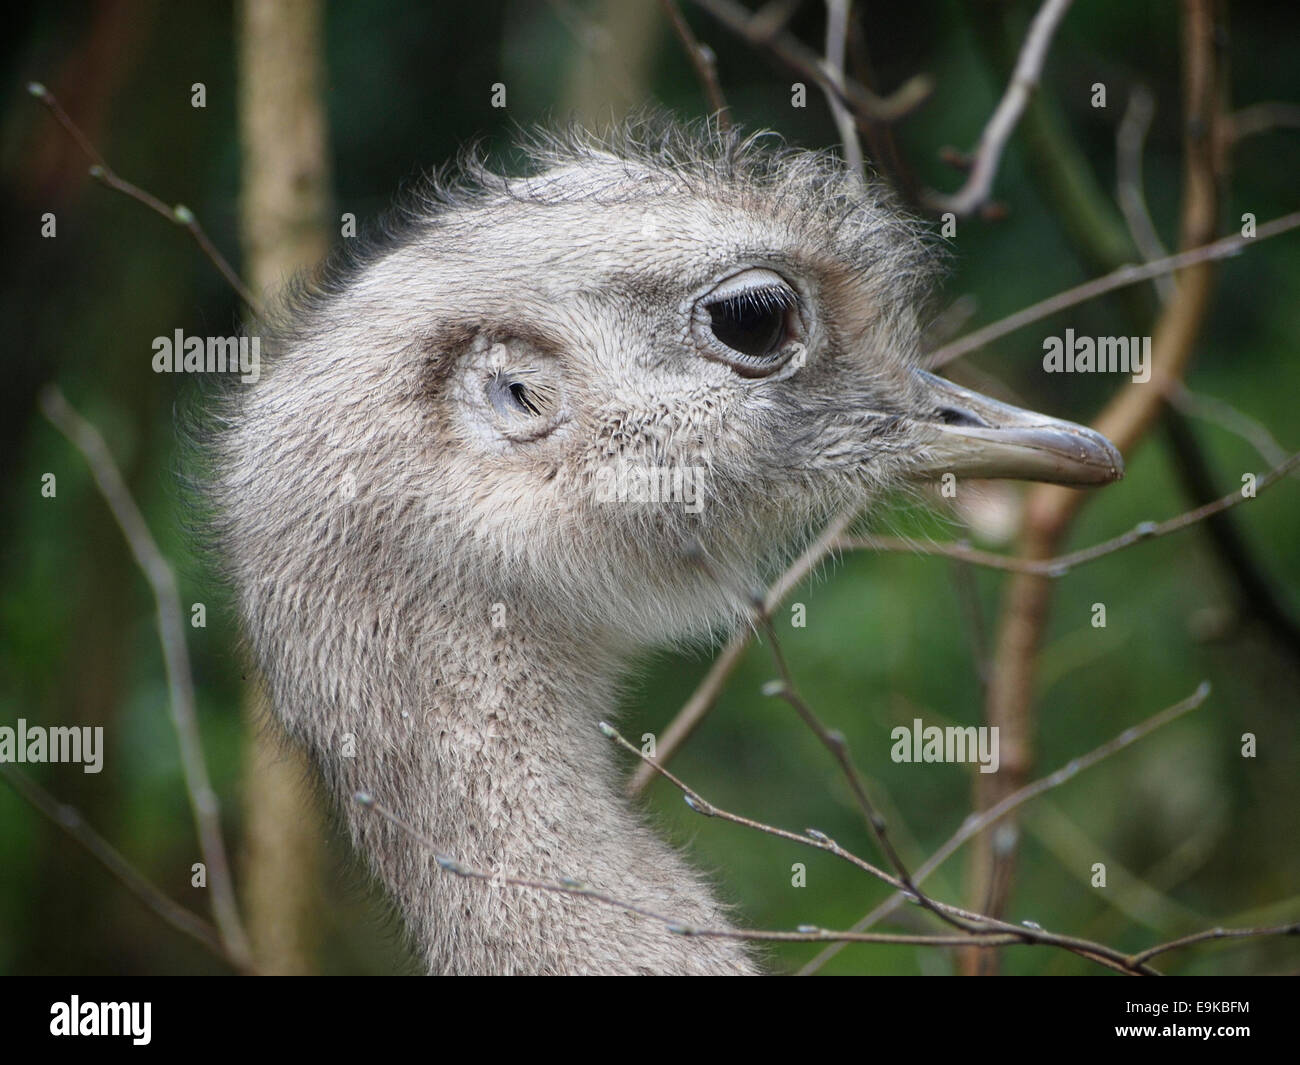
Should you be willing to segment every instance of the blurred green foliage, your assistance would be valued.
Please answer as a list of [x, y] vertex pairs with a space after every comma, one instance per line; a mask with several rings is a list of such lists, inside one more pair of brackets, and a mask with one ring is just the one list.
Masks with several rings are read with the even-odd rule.
[[[149, 372], [152, 337], [173, 331], [228, 334], [240, 314], [234, 297], [181, 231], [84, 179], [83, 162], [21, 85], [46, 81], [121, 174], [197, 213], [216, 243], [238, 262], [234, 15], [226, 4], [102, 6], [53, 2], [28, 10], [5, 37], [3, 314], [10, 340], [2, 425], [6, 548], [0, 572], [0, 722], [105, 725], [109, 752], [97, 777], [64, 765], [31, 768], [169, 895], [206, 914], [206, 899], [188, 883], [197, 852], [169, 716], [151, 597], [81, 460], [35, 411], [36, 389], [54, 380], [105, 434], [166, 554], [177, 564], [184, 603], [206, 602], [208, 627], [189, 631], [207, 757], [237, 861], [240, 835], [241, 665], [229, 603], [188, 537], [176, 476], [175, 408], [192, 384]], [[1203, 927], [1300, 918], [1297, 656], [1255, 620], [1200, 528], [1114, 554], [1059, 581], [1039, 674], [1038, 767], [1047, 773], [1211, 680], [1215, 692], [1201, 709], [1028, 807], [1011, 917], [1133, 949]], [[441, 4], [383, 0], [328, 6], [328, 95], [338, 208], [372, 220], [397, 188], [477, 136], [502, 153], [514, 127], [563, 114], [591, 3]], [[970, 810], [970, 767], [894, 764], [887, 753], [896, 723], [980, 723], [980, 686], [954, 564], [942, 559], [891, 554], [851, 557], [791, 597], [807, 605], [807, 627], [776, 621], [802, 693], [850, 741], [913, 868], [954, 830]], [[158, 921], [58, 830], [0, 787], [0, 972], [222, 972], [224, 965]], [[1105, 190], [1114, 186], [1114, 132], [1132, 85], [1147, 84], [1159, 103], [1144, 162], [1150, 210], [1167, 243], [1174, 243], [1181, 182], [1176, 6], [1112, 0], [1076, 5], [1051, 52], [1043, 88]], [[835, 766], [784, 703], [759, 694], [774, 672], [765, 647], [754, 646], [674, 768], [714, 803], [795, 830], [812, 825], [868, 857], [873, 850]], [[1300, 383], [1300, 236], [1280, 236], [1220, 266], [1214, 308], [1188, 377], [1191, 388], [1234, 404], [1293, 448]], [[888, 89], [919, 70], [934, 75], [934, 97], [897, 128], [901, 150], [925, 183], [950, 190], [961, 178], [937, 160], [942, 145], [971, 146], [1005, 84], [982, 41], [1001, 4], [861, 4], [876, 83]], [[848, 926], [888, 892], [835, 859], [689, 813], [674, 790], [656, 783], [649, 800], [658, 819], [697, 856], [751, 927]], [[1037, 186], [1017, 137], [996, 183], [1007, 220], [962, 222], [943, 299], [971, 293], [980, 325], [1092, 275]], [[1042, 374], [1041, 337], [1053, 333], [1128, 334], [1123, 296], [1086, 304], [998, 343], [972, 360], [1032, 405], [1086, 421], [1118, 383]], [[331, 826], [334, 843], [322, 910], [324, 971], [410, 970], [400, 933]], [[834, 144], [833, 125], [814, 87], [806, 111], [789, 107], [791, 78], [685, 4], [693, 26], [717, 50], [721, 81], [738, 120], [814, 147]], [[1229, 51], [1234, 103], [1300, 99], [1295, 53], [1300, 9], [1252, 7], [1232, 12]], [[1124, 482], [1097, 495], [1075, 525], [1073, 547], [1188, 509], [1161, 432], [1139, 448]], [[1223, 231], [1295, 209], [1300, 135], [1282, 129], [1249, 139], [1234, 149]], [[1300, 493], [1290, 479], [1232, 516], [1292, 617], [1300, 616]], [[655, 655], [636, 679], [621, 727], [628, 736], [660, 731], [708, 667], [705, 653]], [[1294, 970], [1295, 940], [1215, 945], [1169, 956], [1169, 969], [1185, 973]], [[645, 98], [692, 117], [706, 106], [678, 42], [661, 26]], [[827, 972], [948, 972], [952, 959], [934, 950], [858, 947], [843, 951]], [[1242, 440], [1210, 422], [1193, 423], [1221, 492], [1267, 464]], [[1097, 972], [1079, 958], [1028, 946], [1005, 952], [1007, 972]], [[963, 532], [949, 519], [912, 504], [884, 518], [881, 529], [946, 539]], [[1004, 577], [983, 570], [972, 577], [988, 631], [995, 624]], [[928, 884], [936, 896], [962, 902], [964, 863], [958, 854]], [[1117, 910], [1122, 867], [1165, 897]], [[807, 41], [821, 38], [821, 5], [805, 2], [792, 27]], [[816, 952], [804, 944], [773, 950], [774, 965], [794, 968]], [[1088, 886], [1095, 860], [1111, 862], [1111, 889]], [[509, 108], [489, 107], [490, 84], [509, 85]], [[44, 211], [58, 215], [58, 239], [38, 235]], [[57, 474], [57, 499], [40, 497], [41, 474]], [[1258, 735], [1258, 758], [1240, 757], [1240, 736]], [[207, 109], [189, 106], [194, 81], [207, 84]], [[1094, 602], [1108, 604], [1108, 628], [1090, 627]], [[1089, 106], [1092, 83], [1108, 86], [1107, 108]], [[791, 887], [792, 863], [807, 864], [807, 887]]]

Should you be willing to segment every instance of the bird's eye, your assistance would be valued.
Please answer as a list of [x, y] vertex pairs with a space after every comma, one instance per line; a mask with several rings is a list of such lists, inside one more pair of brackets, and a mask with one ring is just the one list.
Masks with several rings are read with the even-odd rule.
[[798, 323], [797, 298], [788, 286], [772, 271], [753, 269], [725, 282], [699, 302], [696, 313], [696, 331], [702, 354], [726, 363], [744, 377], [767, 377], [784, 365], [798, 346], [794, 343]]
[[785, 339], [787, 304], [770, 296], [771, 290], [760, 290], [708, 304], [712, 331], [715, 338], [733, 350], [754, 359], [768, 359]]

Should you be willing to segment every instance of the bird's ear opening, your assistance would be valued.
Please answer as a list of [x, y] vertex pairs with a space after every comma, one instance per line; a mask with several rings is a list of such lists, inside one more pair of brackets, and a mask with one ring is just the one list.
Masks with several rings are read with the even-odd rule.
[[456, 374], [457, 386], [454, 392], [461, 404], [463, 415], [481, 431], [512, 443], [525, 444], [545, 438], [566, 419], [560, 362], [557, 357], [532, 341], [512, 336], [492, 338], [480, 334], [470, 345]]

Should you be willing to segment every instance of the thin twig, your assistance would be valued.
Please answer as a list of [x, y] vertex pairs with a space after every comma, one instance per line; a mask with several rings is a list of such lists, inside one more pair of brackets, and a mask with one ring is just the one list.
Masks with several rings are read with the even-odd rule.
[[[1102, 944], [1077, 937], [1053, 933], [1035, 925], [1016, 925], [942, 903], [934, 904], [947, 915], [977, 924], [975, 930], [959, 935], [906, 935], [829, 930], [806, 924], [793, 931], [697, 927], [567, 877], [557, 881], [477, 869], [441, 852], [436, 843], [376, 800], [369, 792], [357, 792], [353, 798], [360, 806], [373, 811], [430, 851], [439, 870], [464, 878], [584, 898], [664, 923], [666, 932], [685, 936], [784, 942], [870, 943], [933, 946], [994, 947], [1031, 944], [1058, 947], [1124, 974], [1160, 975], [1143, 958], [1125, 955]], [[602, 733], [648, 764], [680, 788], [689, 807], [701, 815], [719, 818], [844, 858], [892, 886], [906, 892], [904, 882], [858, 858], [821, 833], [811, 829], [800, 835], [730, 813], [704, 800], [692, 789], [640, 751], [610, 725], [600, 723]], [[1117, 749], [1189, 708], [1179, 704], [1105, 746]], [[1291, 933], [1297, 927], [1291, 924], [1278, 929], [1249, 929], [1255, 935]], [[1061, 772], [1071, 777], [1085, 767], [1081, 758]], [[1223, 930], [1211, 930], [1198, 938], [1219, 938]], [[1152, 949], [1156, 952], [1185, 944], [1180, 941]], [[1204, 691], [1191, 698], [1204, 698]]]
[[[994, 670], [985, 704], [985, 724], [1000, 729], [1002, 757], [1000, 773], [974, 781], [975, 807], [989, 808], [1030, 780], [1034, 755], [1036, 673], [1039, 650], [1050, 611], [1052, 581], [1032, 575], [1015, 574], [1005, 587], [999, 621]], [[1216, 22], [1214, 0], [1183, 0], [1182, 9], [1182, 126], [1184, 146], [1184, 180], [1179, 226], [1179, 250], [1194, 250], [1214, 242], [1219, 214], [1219, 137], [1222, 91], [1223, 26]], [[1164, 409], [1164, 390], [1181, 376], [1198, 340], [1211, 303], [1213, 272], [1210, 262], [1200, 262], [1180, 272], [1175, 296], [1163, 307], [1151, 331], [1151, 381], [1126, 385], [1114, 396], [1091, 426], [1128, 456]], [[1084, 493], [1057, 485], [1037, 485], [1026, 495], [1019, 554], [1032, 560], [1055, 557], [1086, 497]], [[989, 913], [1001, 915], [1010, 901], [1018, 850], [1014, 822], [1003, 825], [1001, 841], [982, 836], [973, 848], [967, 881], [969, 898]], [[963, 973], [991, 973], [997, 956], [968, 953], [960, 962]]]
[[0, 774], [17, 794], [78, 843], [130, 892], [167, 924], [198, 942], [214, 954], [238, 969], [250, 971], [246, 961], [232, 956], [226, 949], [216, 927], [166, 896], [88, 824], [76, 808], [59, 802], [32, 779], [7, 763], [0, 762]]
[[849, 109], [843, 102], [845, 79], [845, 60], [852, 0], [826, 0], [827, 16], [824, 69], [827, 77], [834, 90], [826, 93], [829, 104], [843, 150], [846, 165], [865, 182], [865, 166], [856, 123]]
[[208, 778], [196, 716], [194, 689], [182, 619], [183, 614], [175, 577], [153, 538], [100, 433], [72, 408], [59, 389], [50, 385], [41, 395], [41, 408], [47, 419], [84, 455], [99, 490], [124, 534], [131, 552], [153, 591], [170, 698], [171, 717], [177, 736], [188, 795], [211, 888], [213, 912], [227, 954], [243, 969], [253, 965], [249, 943], [239, 916], [220, 824], [218, 800]]
[[1076, 567], [1103, 557], [1142, 541], [1154, 539], [1185, 529], [1212, 516], [1240, 505], [1300, 467], [1300, 451], [1266, 473], [1257, 476], [1254, 496], [1246, 496], [1239, 487], [1218, 499], [1161, 522], [1142, 522], [1127, 532], [1101, 543], [1070, 553], [1043, 560], [1001, 554], [977, 549], [960, 542], [948, 543], [913, 542], [903, 538], [864, 536], [840, 539], [835, 546], [842, 550], [909, 551], [924, 555], [939, 555], [995, 569], [1056, 579], [1063, 577]]
[[[667, 763], [713, 707], [728, 678], [740, 662], [755, 630], [746, 627], [733, 635], [690, 697], [666, 727], [656, 743], [656, 754], [661, 763]], [[765, 598], [764, 609], [770, 616], [787, 596], [834, 548], [834, 544], [853, 520], [856, 511], [845, 511], [830, 521], [817, 538], [785, 571], [771, 586]], [[633, 775], [627, 787], [628, 794], [634, 796], [641, 793], [654, 777], [654, 771], [643, 763]]]
[[837, 941], [901, 945], [962, 946], [1004, 946], [1027, 942], [1017, 933], [948, 936], [841, 932], [804, 925], [794, 931], [702, 927], [696, 926], [620, 898], [571, 878], [554, 881], [475, 868], [441, 852], [433, 841], [366, 792], [357, 792], [354, 797], [358, 805], [375, 813], [431, 851], [434, 862], [441, 871], [466, 879], [586, 899], [663, 923], [667, 932], [684, 936], [779, 942], [804, 942]]
[[809, 829], [802, 834], [763, 823], [719, 807], [705, 799], [697, 792], [656, 760], [645, 755], [608, 723], [602, 722], [598, 725], [604, 735], [637, 756], [650, 771], [666, 779], [681, 791], [687, 805], [696, 813], [721, 820], [765, 834], [827, 852], [837, 856], [873, 876], [902, 889], [902, 882], [871, 863], [842, 847], [834, 840], [817, 830]]
[[[853, 515], [843, 515], [774, 583], [765, 598], [765, 609], [769, 616], [797, 584], [828, 555], [838, 551], [861, 550], [901, 552], [948, 557], [989, 568], [1058, 579], [1077, 567], [1138, 543], [1174, 533], [1211, 516], [1245, 503], [1249, 498], [1236, 489], [1217, 500], [1161, 522], [1142, 522], [1126, 533], [1088, 548], [1043, 560], [1001, 554], [975, 548], [965, 543], [929, 543], [902, 538], [865, 535], [850, 538], [841, 534]], [[665, 765], [714, 706], [726, 682], [739, 663], [753, 633], [748, 628], [733, 636], [656, 744], [657, 759]], [[1267, 489], [1282, 477], [1300, 472], [1300, 452], [1256, 478], [1256, 495]], [[632, 777], [626, 791], [630, 796], [640, 794], [655, 775], [644, 763]]]
[[925, 75], [914, 76], [887, 97], [880, 97], [855, 81], [847, 79], [841, 92], [828, 78], [819, 55], [790, 34], [775, 29], [770, 21], [752, 13], [734, 0], [694, 0], [695, 4], [754, 48], [768, 53], [799, 74], [818, 85], [824, 92], [841, 94], [843, 103], [859, 118], [866, 121], [894, 122], [910, 113], [928, 98], [932, 90], [931, 80]]
[[[924, 881], [970, 839], [992, 826], [1008, 814], [1042, 794], [1067, 782], [1086, 770], [1200, 706], [1210, 694], [1210, 685], [1204, 681], [1191, 696], [1157, 713], [1050, 774], [1015, 791], [988, 809], [969, 815], [955, 833], [918, 867], [913, 878], [917, 884]], [[907, 897], [900, 893], [884, 901], [851, 927], [855, 932], [872, 926], [892, 913]], [[821, 953], [804, 967], [803, 973], [815, 972], [838, 952], [837, 948]]]
[[[686, 784], [640, 750], [608, 724], [601, 722], [601, 732], [641, 760], [681, 790], [688, 806], [699, 814], [728, 821], [756, 831], [830, 853], [846, 861], [919, 902], [924, 896], [908, 887], [903, 880], [880, 869], [851, 852], [817, 829], [807, 829], [804, 834], [795, 833], [732, 813], [707, 801]], [[947, 918], [960, 918], [977, 929], [967, 934], [975, 937], [1000, 932], [1018, 937], [1019, 941], [1058, 947], [1094, 961], [1108, 968], [1129, 974], [1158, 975], [1151, 967], [1127, 965], [1127, 956], [1102, 944], [1045, 930], [1039, 926], [1019, 925], [997, 919], [950, 904], [929, 899], [930, 903]], [[832, 941], [843, 937], [845, 933], [830, 933], [822, 938]]]
[[993, 184], [1005, 146], [1037, 86], [1053, 35], [1070, 6], [1072, 0], [1045, 0], [1031, 23], [1009, 85], [980, 137], [973, 155], [969, 178], [955, 194], [947, 195], [931, 191], [923, 196], [927, 206], [938, 212], [951, 212], [960, 217], [970, 215], [984, 207], [990, 201]]
[[202, 252], [222, 275], [243, 302], [257, 314], [261, 313], [260, 303], [213, 244], [189, 208], [180, 204], [170, 207], [154, 195], [119, 176], [66, 113], [53, 94], [42, 83], [30, 82], [27, 91], [45, 106], [63, 129], [91, 161], [90, 176], [106, 186], [135, 200], [167, 220], [188, 230]]
[[699, 41], [681, 12], [676, 0], [660, 0], [662, 7], [691, 62], [715, 116], [719, 130], [729, 130], [732, 125], [730, 113], [717, 73], [716, 53], [710, 47]]
[[1228, 120], [1227, 139], [1234, 146], [1245, 138], [1277, 129], [1289, 129], [1300, 128], [1300, 104], [1281, 102], [1262, 102], [1245, 107], [1231, 115]]
[[882, 853], [893, 867], [906, 891], [921, 905], [946, 922], [965, 931], [979, 931], [963, 920], [953, 917], [921, 891], [916, 885], [888, 835], [886, 822], [876, 809], [867, 792], [865, 782], [849, 754], [846, 739], [841, 732], [827, 728], [820, 718], [798, 692], [774, 627], [759, 602], [755, 611], [758, 624], [764, 629], [771, 653], [780, 675], [780, 681], [765, 687], [764, 693], [781, 698], [790, 705], [836, 761]]
[[1234, 235], [1155, 261], [1139, 265], [1126, 265], [1100, 277], [1058, 293], [945, 345], [933, 352], [926, 364], [932, 368], [942, 366], [1022, 328], [1060, 311], [1121, 288], [1201, 263], [1232, 257], [1251, 244], [1300, 227], [1300, 210], [1259, 224], [1253, 237]]
[[[1149, 262], [1169, 257], [1167, 250], [1162, 244], [1149, 214], [1144, 193], [1142, 173], [1143, 155], [1147, 133], [1155, 111], [1154, 96], [1143, 85], [1134, 86], [1116, 136], [1117, 200], [1135, 244], [1145, 260]], [[1167, 301], [1175, 287], [1173, 279], [1166, 273], [1151, 279], [1161, 301]]]
[[[628, 901], [571, 878], [554, 881], [475, 868], [441, 852], [434, 841], [380, 803], [369, 792], [357, 792], [354, 797], [358, 805], [375, 813], [431, 851], [435, 863], [440, 870], [462, 878], [587, 899], [663, 923], [666, 931], [683, 936], [773, 941], [814, 942], [843, 940], [848, 942], [948, 946], [1013, 945], [1027, 941], [1019, 932], [954, 936], [910, 935], [875, 933], [865, 935], [804, 926], [795, 931], [699, 927]], [[731, 814], [731, 820], [816, 846], [819, 842], [770, 828]], [[710, 816], [722, 816], [722, 811], [707, 806]], [[681, 785], [689, 797], [694, 794]]]
[[1291, 935], [1300, 935], [1300, 921], [1277, 926], [1256, 928], [1216, 928], [1185, 936], [1168, 942], [1130, 956], [1131, 960], [1136, 964], [1144, 963], [1159, 954], [1203, 942], [1220, 939]]
[[[1181, 382], [1177, 382], [1169, 392], [1168, 399], [1171, 404], [1184, 414], [1211, 421], [1249, 443], [1266, 460], [1279, 466], [1287, 460], [1287, 452], [1267, 428], [1261, 423], [1220, 398], [1194, 392]], [[1291, 470], [1292, 477], [1300, 476], [1300, 471]]]

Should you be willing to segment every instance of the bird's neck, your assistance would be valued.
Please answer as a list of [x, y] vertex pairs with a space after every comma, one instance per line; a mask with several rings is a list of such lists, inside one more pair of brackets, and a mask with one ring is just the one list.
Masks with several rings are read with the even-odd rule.
[[[623, 796], [613, 750], [596, 725], [614, 706], [620, 661], [595, 635], [556, 630], [553, 619], [510, 615], [490, 607], [449, 616], [408, 618], [387, 662], [370, 663], [367, 691], [353, 691], [341, 711], [353, 735], [350, 757], [338, 757], [338, 733], [316, 748], [350, 821], [354, 838], [400, 907], [432, 972], [722, 973], [755, 971], [742, 945], [729, 939], [675, 935], [664, 924], [591, 899], [457, 875], [436, 863], [430, 846], [462, 865], [485, 873], [555, 882], [567, 878], [689, 926], [723, 927], [728, 919], [704, 881], [675, 850], [651, 832]], [[350, 798], [365, 791], [413, 829], [403, 829]]]

